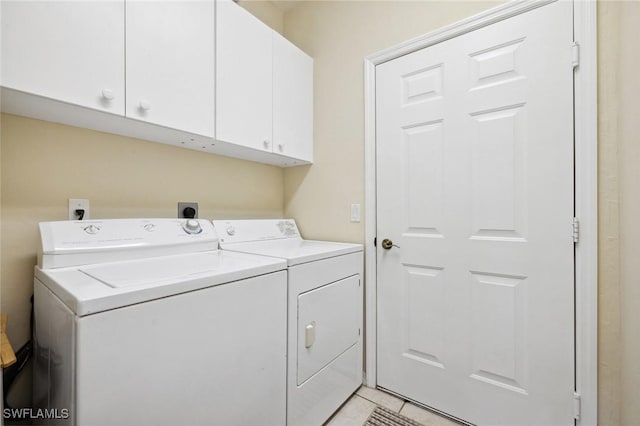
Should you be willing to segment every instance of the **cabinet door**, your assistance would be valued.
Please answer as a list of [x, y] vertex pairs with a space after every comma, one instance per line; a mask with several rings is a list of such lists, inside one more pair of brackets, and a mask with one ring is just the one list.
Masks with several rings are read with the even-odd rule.
[[307, 161], [312, 161], [313, 155], [313, 59], [279, 34], [273, 33], [273, 74], [273, 137], [274, 143], [273, 152]]
[[2, 2], [2, 86], [111, 113], [124, 114], [124, 0], [75, 2], [10, 0]]
[[217, 67], [216, 78], [217, 84], [216, 139], [266, 151], [272, 151], [272, 30], [241, 7], [229, 0], [221, 0], [217, 6]]
[[214, 136], [215, 103], [215, 0], [197, 1], [154, 1], [136, 0], [126, 2], [126, 53], [127, 91], [126, 116], [172, 128], [212, 137]]

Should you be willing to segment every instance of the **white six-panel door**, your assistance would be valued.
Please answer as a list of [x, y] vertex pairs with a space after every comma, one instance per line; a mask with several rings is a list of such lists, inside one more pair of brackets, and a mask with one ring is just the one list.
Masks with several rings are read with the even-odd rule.
[[[481, 425], [573, 425], [574, 357], [574, 254], [571, 226], [573, 214], [573, 69], [571, 55], [573, 35], [571, 2], [556, 2], [376, 66], [378, 341], [378, 385], [459, 418]], [[386, 237], [399, 247], [383, 249], [380, 242]]]

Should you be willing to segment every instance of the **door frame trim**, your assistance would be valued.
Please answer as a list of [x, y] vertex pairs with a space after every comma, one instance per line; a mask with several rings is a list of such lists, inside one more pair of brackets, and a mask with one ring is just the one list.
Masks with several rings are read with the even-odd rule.
[[[580, 46], [580, 62], [574, 73], [575, 203], [575, 215], [580, 221], [580, 240], [575, 247], [575, 301], [576, 392], [581, 396], [580, 418], [576, 421], [579, 426], [597, 425], [597, 354], [598, 350], [597, 277], [598, 272], [597, 195], [597, 111], [597, 9], [595, 0], [574, 0], [574, 38]], [[365, 149], [365, 274], [366, 309], [365, 346], [366, 357], [364, 382], [367, 386], [377, 387], [377, 324], [377, 281], [375, 240], [377, 221], [376, 207], [375, 66], [390, 60], [517, 15], [559, 0], [513, 0], [494, 8], [368, 56], [364, 59]]]

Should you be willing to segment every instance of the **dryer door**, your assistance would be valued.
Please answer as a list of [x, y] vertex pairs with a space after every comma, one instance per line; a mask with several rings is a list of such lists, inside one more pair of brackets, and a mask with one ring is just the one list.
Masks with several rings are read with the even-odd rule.
[[360, 301], [359, 282], [359, 276], [355, 275], [300, 294], [298, 298], [297, 351], [298, 356], [297, 383], [299, 386], [359, 341], [360, 332], [359, 305]]

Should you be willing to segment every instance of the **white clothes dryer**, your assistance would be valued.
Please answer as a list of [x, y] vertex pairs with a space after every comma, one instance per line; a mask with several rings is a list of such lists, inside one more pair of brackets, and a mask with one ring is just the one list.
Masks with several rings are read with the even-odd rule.
[[206, 221], [169, 219], [130, 219], [52, 222], [40, 223], [41, 251], [35, 271], [35, 344], [34, 399], [36, 406], [58, 416], [55, 424], [92, 425], [161, 425], [196, 424], [239, 425], [257, 424], [282, 426], [286, 418], [286, 264], [283, 260], [218, 250], [218, 238], [211, 223]]
[[362, 333], [363, 321], [363, 245], [305, 240], [301, 236], [294, 220], [239, 220], [225, 221], [213, 220], [220, 237], [220, 245], [223, 251], [234, 251], [285, 259], [288, 266], [288, 337], [287, 426], [308, 426], [321, 425], [337, 410], [362, 383], [363, 373]]

